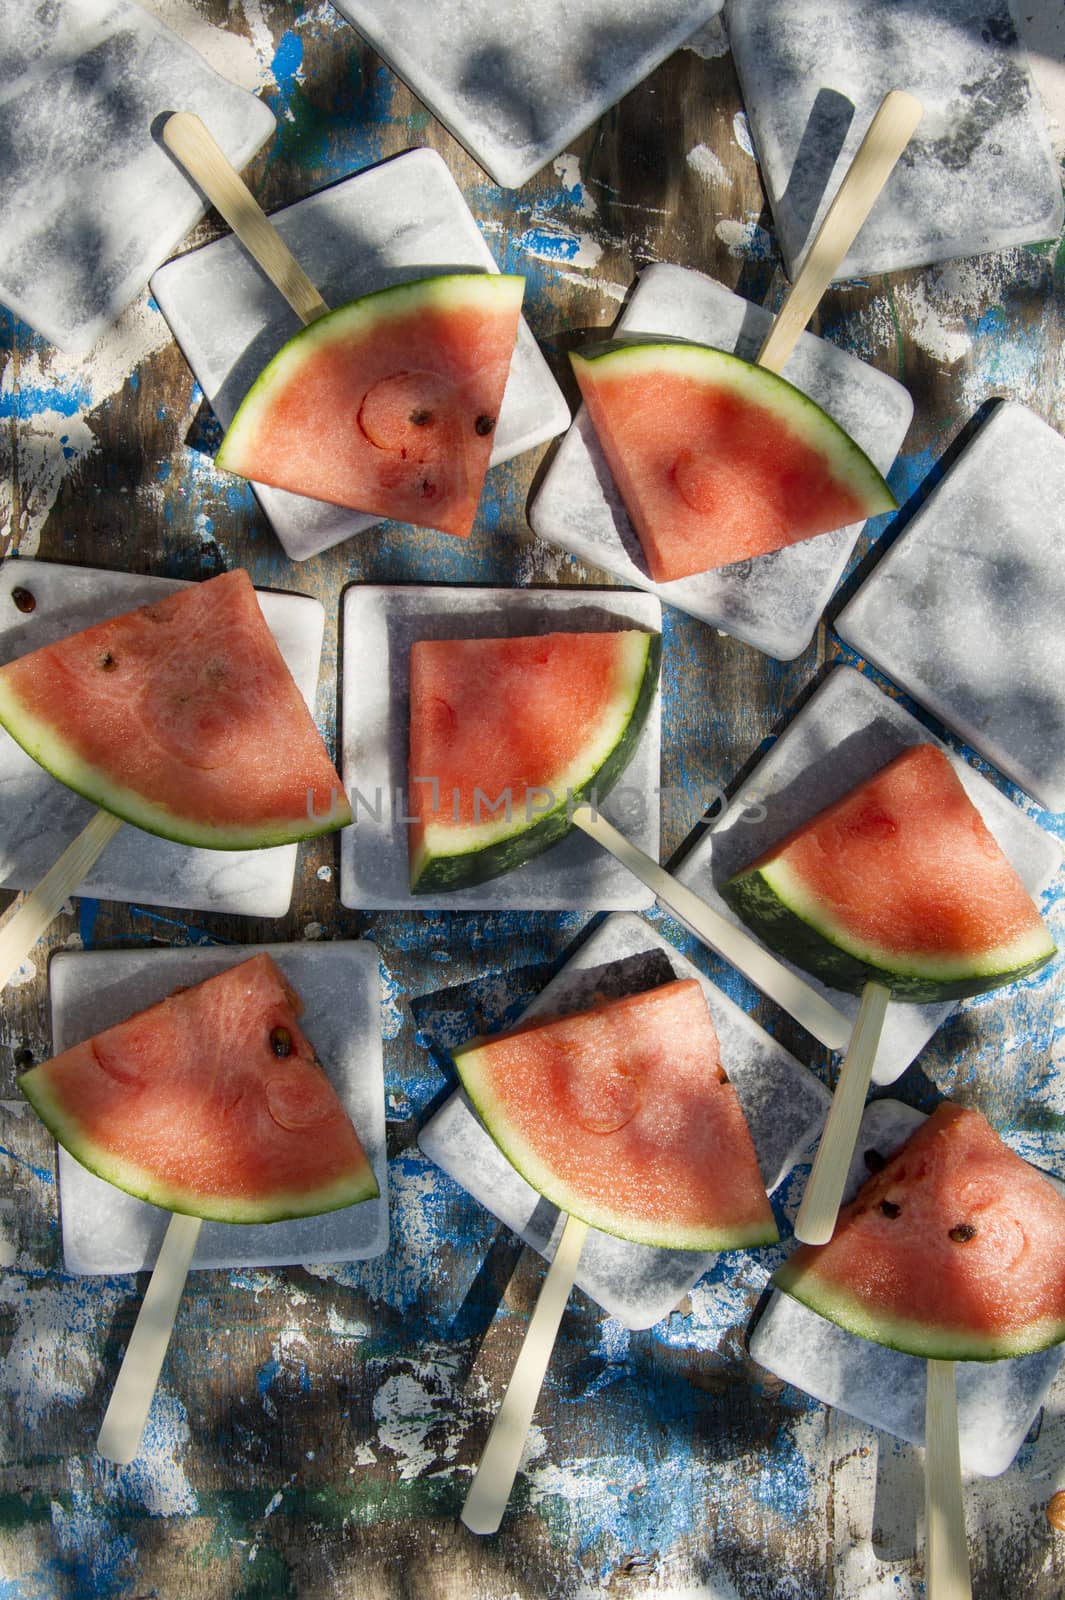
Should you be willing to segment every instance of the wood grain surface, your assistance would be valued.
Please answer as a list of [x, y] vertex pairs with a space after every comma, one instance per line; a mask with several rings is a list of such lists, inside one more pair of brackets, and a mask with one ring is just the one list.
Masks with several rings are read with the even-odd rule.
[[[906, 1599], [923, 1593], [922, 1456], [771, 1378], [745, 1355], [744, 1332], [769, 1272], [763, 1251], [728, 1258], [659, 1326], [630, 1334], [577, 1292], [565, 1316], [510, 1511], [498, 1535], [479, 1541], [456, 1519], [543, 1275], [543, 1265], [416, 1149], [418, 1127], [455, 1081], [445, 1048], [459, 1016], [467, 1033], [500, 1026], [545, 985], [597, 918], [578, 914], [366, 914], [339, 906], [336, 839], [301, 846], [290, 914], [265, 922], [75, 899], [0, 1008], [0, 1098], [15, 1101], [17, 1072], [51, 1053], [46, 974], [50, 950], [356, 936], [374, 941], [382, 960], [392, 1244], [380, 1260], [344, 1267], [192, 1273], [139, 1460], [122, 1469], [100, 1460], [92, 1446], [147, 1278], [72, 1279], [62, 1271], [52, 1144], [29, 1112], [0, 1111], [0, 1340], [0, 1594], [21, 1600], [58, 1596], [387, 1600], [575, 1600], [592, 1594], [794, 1600]], [[155, 7], [222, 68], [260, 90], [280, 118], [277, 137], [247, 173], [266, 212], [413, 145], [441, 152], [502, 267], [527, 274], [525, 315], [574, 407], [566, 350], [612, 322], [640, 268], [659, 260], [700, 268], [757, 303], [777, 304], [785, 288], [728, 48], [718, 27], [676, 54], [520, 191], [501, 191], [330, 7], [252, 0], [163, 0]], [[218, 430], [164, 321], [144, 294], [93, 358], [68, 359], [0, 312], [2, 553], [194, 579], [243, 564], [257, 585], [316, 595], [328, 616], [317, 716], [329, 743], [335, 740], [339, 594], [353, 581], [576, 585], [612, 581], [533, 539], [524, 510], [545, 449], [494, 470], [469, 544], [386, 525], [297, 566], [286, 558], [247, 488], [215, 469], [208, 453]], [[1016, 397], [1064, 431], [1065, 243], [836, 286], [813, 328], [901, 380], [915, 397], [916, 418], [891, 477], [906, 521], [993, 395]], [[679, 859], [716, 798], [746, 773], [843, 650], [825, 624], [801, 658], [782, 665], [670, 608], [665, 613], [662, 860]], [[1065, 1174], [1061, 963], [1052, 977], [961, 1008], [891, 1092], [925, 1109], [946, 1093], [984, 1110], [1021, 1152]], [[1046, 1519], [1046, 1504], [1065, 1483], [1065, 1387], [1060, 1380], [1015, 1463], [1001, 1479], [965, 1482], [974, 1596], [1054, 1600], [1065, 1591], [1065, 1536]], [[664, 915], [655, 925], [827, 1080], [829, 1057]], [[828, 619], [861, 578], [886, 519], [867, 530]], [[186, 245], [224, 231], [212, 213]], [[795, 1215], [796, 1179], [780, 1195], [784, 1214]]]

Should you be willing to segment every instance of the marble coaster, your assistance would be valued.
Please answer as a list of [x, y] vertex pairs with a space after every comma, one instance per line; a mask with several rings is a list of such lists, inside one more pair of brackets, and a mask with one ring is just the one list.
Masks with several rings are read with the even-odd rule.
[[1018, 403], [1005, 402], [995, 409], [837, 620], [835, 631], [1048, 809], [1065, 809], [1065, 438]]
[[[920, 1447], [924, 1444], [926, 1361], [882, 1346], [843, 1330], [784, 1293], [774, 1291], [749, 1337], [750, 1355], [771, 1372], [827, 1404]], [[992, 1362], [957, 1362], [955, 1368], [961, 1462], [964, 1469], [983, 1476], [997, 1476], [1010, 1465], [1039, 1410], [1062, 1363], [1065, 1350], [1060, 1346], [1030, 1355]], [[869, 1175], [863, 1155], [870, 1148], [885, 1156], [900, 1146], [923, 1119], [922, 1113], [892, 1100], [877, 1100], [866, 1106], [844, 1198], [850, 1200]], [[1065, 1186], [1051, 1177], [1060, 1192]]]
[[[416, 149], [355, 175], [271, 215], [272, 222], [332, 308], [366, 293], [420, 277], [455, 270], [499, 270], [475, 220], [442, 159], [430, 149]], [[151, 290], [221, 424], [227, 427], [252, 383], [283, 343], [300, 329], [300, 321], [232, 235], [170, 261], [151, 278]], [[502, 463], [554, 437], [570, 424], [569, 408], [527, 325], [522, 321], [496, 430], [491, 464]], [[254, 492], [288, 556], [301, 561], [375, 525], [383, 519], [256, 483]], [[422, 532], [411, 537], [449, 540], [447, 535]]]
[[727, 13], [730, 40], [755, 145], [787, 270], [793, 277], [887, 87], [907, 88], [925, 105], [924, 118], [837, 274], [839, 278], [890, 271], [1057, 237], [1063, 222], [1061, 181], [1010, 0], [922, 0], [920, 5], [869, 6], [868, 0], [730, 0]]
[[[475, 910], [645, 909], [654, 897], [604, 850], [575, 828], [547, 851], [514, 870], [471, 888], [430, 895], [412, 895], [409, 889], [407, 807], [409, 715], [409, 647], [416, 639], [520, 636], [556, 631], [611, 631], [634, 627], [661, 632], [661, 608], [653, 598], [617, 590], [530, 590], [361, 585], [349, 588], [344, 595], [342, 694], [342, 779], [351, 800], [355, 822], [341, 834], [341, 902], [360, 909]], [[657, 692], [631, 761], [599, 809], [656, 861], [659, 848], [660, 696]]]
[[[259, 851], [219, 851], [195, 849], [159, 838], [128, 825], [119, 830], [81, 886], [78, 894], [110, 900], [270, 917], [284, 915], [290, 904], [298, 847], [290, 844]], [[165, 596], [184, 584], [172, 580], [20, 559], [0, 565], [0, 663], [7, 662], [65, 635]], [[0, 728], [0, 886], [28, 890], [35, 886], [95, 813], [95, 807], [44, 771]], [[324, 631], [324, 612], [318, 600], [298, 595], [259, 592], [260, 605], [295, 681], [313, 714]], [[37, 604], [29, 614], [20, 611], [12, 596], [18, 588], [32, 594]]]
[[[49, 966], [54, 1052], [58, 1053], [162, 999], [180, 985], [191, 986], [266, 949], [305, 1002], [301, 1023], [352, 1120], [377, 1178], [382, 1197], [323, 1215], [267, 1224], [239, 1225], [205, 1221], [193, 1257], [192, 1267], [246, 1267], [360, 1260], [381, 1254], [388, 1244], [388, 1202], [378, 954], [373, 946], [356, 940], [267, 946], [199, 947], [58, 954]], [[58, 1151], [60, 1212], [66, 1271], [81, 1274], [132, 1273], [153, 1265], [171, 1213], [132, 1197], [91, 1173], [60, 1147]]]
[[[859, 523], [757, 558], [662, 584], [654, 583], [584, 407], [559, 447], [529, 509], [529, 521], [537, 535], [640, 588], [779, 659], [792, 659], [805, 649], [862, 530]], [[753, 361], [771, 321], [771, 314], [702, 274], [667, 264], [655, 264], [644, 273], [617, 326], [616, 333], [663, 335], [708, 344]], [[786, 378], [817, 401], [863, 448], [882, 472], [887, 473], [909, 426], [913, 408], [909, 394], [896, 381], [812, 334], [803, 334], [783, 371]]]
[[[631, 915], [611, 915], [526, 1010], [520, 1022], [538, 1015], [578, 1011], [590, 1007], [611, 970], [611, 996], [638, 991], [661, 981], [663, 955], [677, 978], [697, 978], [703, 990], [721, 1043], [721, 1059], [742, 1103], [768, 1191], [772, 1192], [809, 1149], [821, 1128], [830, 1097], [823, 1085], [642, 919]], [[546, 1259], [552, 1259], [564, 1226], [564, 1217], [520, 1176], [481, 1125], [464, 1093], [459, 1089], [426, 1124], [419, 1135], [420, 1149]], [[646, 1328], [667, 1315], [717, 1258], [717, 1254], [672, 1250], [631, 1243], [591, 1228], [575, 1276], [578, 1287], [629, 1328]]]
[[22, 319], [64, 351], [86, 352], [148, 281], [149, 276], [206, 211], [202, 197], [154, 136], [153, 125], [164, 115], [181, 108], [201, 115], [236, 168], [242, 168], [274, 132], [274, 116], [267, 106], [214, 71], [195, 50], [132, 0], [5, 0], [0, 9], [0, 299]]
[[[868, 777], [910, 745], [920, 742], [941, 744], [900, 705], [854, 669], [836, 667], [737, 791], [725, 813], [687, 855], [676, 875], [738, 927], [742, 923], [721, 898], [716, 886], [753, 860], [788, 831]], [[983, 777], [947, 750], [971, 800], [1036, 902], [1058, 874], [1063, 847]], [[880, 1086], [895, 1081], [957, 1006], [958, 1001], [924, 1006], [893, 1002], [889, 1007], [873, 1071], [873, 1082]], [[806, 972], [800, 975], [848, 1016], [856, 1019], [860, 998], [827, 988]], [[1025, 981], [1038, 985], [1040, 973]]]
[[500, 185], [516, 188], [522, 185], [721, 9], [723, 0], [580, 0], [539, 0], [535, 6], [496, 5], [487, 11], [478, 0], [408, 0], [400, 7], [391, 0], [334, 0], [337, 8]]

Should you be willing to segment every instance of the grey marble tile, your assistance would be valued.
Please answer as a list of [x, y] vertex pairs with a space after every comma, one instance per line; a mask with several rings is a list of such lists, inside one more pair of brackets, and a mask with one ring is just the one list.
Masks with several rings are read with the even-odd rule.
[[994, 410], [836, 621], [838, 633], [1049, 810], [1065, 811], [1065, 439], [1028, 409], [1005, 402]]
[[273, 133], [275, 117], [266, 105], [217, 74], [197, 52], [132, 0], [5, 0], [0, 10], [0, 299], [21, 318], [65, 351], [84, 353], [145, 285], [150, 275], [206, 211], [202, 197], [158, 141], [154, 127], [162, 115], [182, 108], [200, 114], [236, 167], [243, 167]]
[[[355, 821], [341, 835], [341, 900], [346, 906], [368, 909], [465, 910], [512, 909], [643, 909], [654, 903], [650, 892], [578, 829], [521, 867], [471, 888], [431, 895], [410, 894], [404, 796], [408, 780], [409, 692], [409, 647], [416, 639], [519, 635], [556, 631], [610, 631], [630, 627], [661, 632], [661, 608], [652, 597], [615, 590], [533, 590], [357, 585], [344, 595], [342, 697], [343, 750], [341, 776], [352, 802]], [[629, 765], [599, 809], [656, 860], [659, 851], [660, 693], [656, 695]]]
[[[442, 159], [432, 150], [418, 148], [374, 167], [274, 213], [271, 220], [329, 305], [335, 308], [370, 291], [449, 270], [499, 270], [474, 218]], [[300, 321], [232, 235], [171, 261], [152, 276], [151, 290], [222, 425], [227, 427], [248, 389], [283, 343], [299, 330]], [[492, 464], [502, 463], [554, 437], [569, 425], [570, 411], [527, 325], [522, 321], [495, 434]], [[254, 491], [288, 556], [301, 561], [372, 527], [382, 519], [260, 484]]]
[[[540, 537], [779, 659], [790, 659], [804, 651], [862, 530], [855, 524], [755, 559], [655, 585], [584, 407], [561, 443], [530, 505], [529, 522]], [[699, 272], [658, 263], [645, 271], [617, 326], [617, 334], [665, 335], [703, 343], [754, 360], [772, 316]], [[908, 393], [898, 382], [812, 334], [803, 334], [782, 375], [821, 405], [862, 447], [884, 474], [888, 471], [909, 426], [913, 408]]]
[[[790, 1297], [775, 1290], [750, 1335], [749, 1352], [763, 1367], [818, 1399], [884, 1431], [917, 1445], [924, 1445], [926, 1361], [865, 1340], [833, 1324]], [[1061, 1365], [1065, 1352], [1061, 1346], [1034, 1354], [995, 1362], [960, 1362], [955, 1365], [960, 1450], [963, 1469], [994, 1477], [1008, 1468], [1038, 1412]], [[866, 1107], [845, 1193], [849, 1201], [868, 1175], [863, 1155], [868, 1148], [890, 1155], [923, 1119], [922, 1113], [892, 1100], [878, 1100]]]
[[1056, 237], [1063, 223], [1061, 181], [1010, 0], [895, 0], [889, 5], [869, 5], [867, 0], [730, 0], [727, 15], [731, 44], [759, 162], [787, 269], [793, 276], [885, 91], [894, 86], [912, 91], [925, 105], [924, 118], [840, 268], [838, 278], [889, 271]]
[[[774, 1190], [794, 1165], [807, 1154], [823, 1123], [830, 1096], [824, 1086], [641, 918], [620, 914], [609, 917], [533, 1002], [521, 1019], [589, 1008], [609, 980], [611, 996], [637, 991], [671, 978], [663, 959], [676, 978], [697, 978], [703, 990], [721, 1043], [721, 1058], [744, 1109], [768, 1191]], [[422, 1150], [536, 1251], [552, 1259], [566, 1219], [519, 1175], [482, 1126], [461, 1089], [425, 1124], [418, 1138]], [[577, 1272], [576, 1285], [629, 1328], [647, 1328], [667, 1314], [717, 1258], [716, 1254], [663, 1249], [632, 1243], [590, 1228]]]
[[[381, 1197], [320, 1216], [249, 1225], [204, 1222], [193, 1259], [193, 1267], [245, 1267], [359, 1260], [380, 1254], [388, 1244], [388, 1200], [378, 955], [374, 946], [353, 940], [289, 945], [61, 953], [50, 964], [50, 985], [54, 1050], [60, 1052], [166, 997], [178, 986], [198, 983], [266, 949], [293, 984], [305, 1005], [301, 1023], [354, 1125], [377, 1178]], [[94, 1175], [59, 1148], [59, 1192], [65, 1268], [75, 1274], [137, 1272], [153, 1264], [171, 1214], [129, 1195]]]
[[504, 0], [487, 7], [479, 0], [407, 0], [401, 7], [392, 0], [336, 0], [336, 6], [499, 184], [518, 188], [721, 9], [723, 0], [580, 0], [539, 0], [535, 7]]
[[[258, 851], [195, 850], [126, 825], [115, 835], [78, 891], [84, 895], [111, 900], [271, 917], [283, 916], [290, 904], [298, 845], [286, 845]], [[176, 581], [38, 561], [10, 560], [0, 567], [0, 662], [6, 662], [70, 633], [162, 597], [182, 586]], [[0, 884], [8, 888], [32, 889], [91, 818], [97, 808], [50, 776], [0, 728]], [[261, 607], [296, 683], [313, 714], [324, 631], [324, 612], [318, 601], [306, 596], [259, 592]], [[37, 603], [31, 614], [21, 613], [11, 598], [15, 588], [29, 589]]]

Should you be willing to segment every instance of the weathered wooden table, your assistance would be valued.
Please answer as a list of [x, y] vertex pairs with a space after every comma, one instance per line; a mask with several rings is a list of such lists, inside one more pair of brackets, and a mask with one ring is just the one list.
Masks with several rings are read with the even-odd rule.
[[[542, 1275], [542, 1264], [417, 1151], [417, 1129], [452, 1081], [432, 1034], [435, 1014], [458, 1006], [489, 1028], [538, 991], [598, 918], [575, 914], [364, 914], [338, 905], [336, 839], [301, 847], [293, 907], [283, 921], [259, 923], [76, 899], [34, 957], [35, 976], [2, 996], [0, 1097], [14, 1098], [17, 1071], [50, 1053], [45, 954], [52, 950], [209, 941], [368, 938], [381, 952], [393, 1243], [381, 1259], [358, 1266], [194, 1273], [185, 1294], [142, 1457], [119, 1470], [94, 1455], [94, 1437], [146, 1280], [63, 1275], [51, 1141], [28, 1119], [9, 1121], [0, 1158], [4, 1236], [0, 1588], [9, 1596], [274, 1596], [480, 1600], [598, 1594], [817, 1599], [921, 1594], [921, 1455], [771, 1379], [745, 1356], [744, 1331], [767, 1274], [756, 1252], [720, 1265], [665, 1322], [631, 1335], [578, 1293], [570, 1304], [537, 1416], [534, 1444], [500, 1535], [478, 1541], [457, 1517]], [[158, 8], [228, 73], [261, 90], [280, 116], [278, 136], [249, 174], [267, 211], [408, 146], [429, 145], [444, 155], [500, 263], [527, 275], [526, 314], [571, 401], [566, 348], [612, 320], [638, 269], [661, 259], [701, 268], [758, 303], [780, 297], [782, 280], [728, 50], [714, 28], [673, 57], [521, 191], [499, 190], [327, 5], [293, 8], [266, 0], [169, 0]], [[258, 585], [317, 595], [329, 618], [318, 717], [328, 740], [335, 735], [338, 596], [352, 581], [581, 585], [605, 580], [531, 537], [523, 512], [543, 451], [494, 471], [473, 538], [461, 550], [388, 526], [297, 566], [286, 559], [252, 498], [186, 442], [206, 421], [202, 398], [159, 313], [144, 295], [91, 358], [66, 358], [5, 316], [3, 331], [3, 553], [190, 578], [243, 564]], [[1058, 243], [836, 288], [823, 304], [819, 329], [907, 384], [917, 413], [891, 482], [910, 508], [986, 398], [1013, 395], [1064, 430], [1065, 247]], [[665, 612], [663, 860], [680, 856], [717, 790], [733, 787], [843, 650], [826, 625], [800, 659], [782, 665], [672, 609]], [[946, 1093], [982, 1109], [1050, 1168], [1065, 1173], [1060, 967], [1045, 983], [961, 1009], [891, 1092], [924, 1108]], [[1016, 1462], [1001, 1479], [967, 1481], [965, 1497], [976, 1596], [1051, 1600], [1065, 1589], [1065, 1538], [1046, 1518], [1046, 1504], [1065, 1481], [1065, 1383], [1059, 1382]], [[653, 923], [827, 1079], [829, 1058], [667, 917]], [[869, 551], [866, 539], [843, 587], [850, 594]], [[222, 230], [212, 215], [190, 244]]]

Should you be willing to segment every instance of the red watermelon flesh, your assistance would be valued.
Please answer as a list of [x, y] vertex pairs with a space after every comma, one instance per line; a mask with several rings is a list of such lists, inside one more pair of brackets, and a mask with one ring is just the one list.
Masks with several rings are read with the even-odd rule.
[[776, 1241], [777, 1232], [742, 1109], [721, 1065], [718, 1039], [699, 983], [681, 980], [573, 1015], [536, 1022], [505, 1035], [472, 1044], [454, 1055], [460, 1078], [491, 1136], [526, 1180], [556, 1205], [605, 1231], [640, 1243], [691, 1250], [733, 1249]]
[[1006, 1147], [979, 1113], [944, 1102], [840, 1212], [831, 1242], [823, 1246], [800, 1246], [774, 1276], [774, 1284], [829, 1319], [866, 1338], [919, 1356], [947, 1360], [989, 1360], [1032, 1352], [1065, 1340], [1065, 1200], [1048, 1180]]
[[648, 340], [570, 356], [595, 431], [655, 582], [667, 582], [764, 554], [896, 507], [896, 502], [884, 479], [858, 445], [806, 395], [773, 373], [707, 346]]
[[494, 273], [467, 273], [420, 280], [365, 296], [303, 328], [273, 359], [243, 401], [216, 457], [220, 466], [260, 482], [350, 508], [467, 537], [472, 528], [516, 340], [523, 292], [522, 278]]
[[0, 668], [0, 721], [27, 752], [62, 781], [115, 814], [151, 832], [194, 845], [220, 849], [246, 849], [292, 841], [335, 829], [350, 821], [350, 807], [321, 737], [265, 620], [247, 573], [239, 568], [46, 646]]
[[167, 1209], [230, 1222], [263, 1222], [333, 1210], [376, 1195], [379, 1188], [351, 1121], [297, 1023], [301, 1002], [269, 956], [260, 954], [119, 1023], [24, 1074], [19, 1085], [59, 1142], [80, 1162], [120, 1188]]
[[660, 637], [632, 629], [609, 632], [552, 633], [536, 636], [416, 641], [410, 652], [410, 837], [411, 883], [416, 890], [466, 886], [511, 869], [556, 841], [569, 829], [569, 814], [577, 796], [592, 787], [601, 801], [630, 760], [656, 691], [660, 650]]
[[949, 759], [935, 745], [915, 745], [781, 840], [748, 868], [721, 886], [722, 895], [767, 943], [834, 986], [856, 992], [869, 977], [886, 985], [899, 998], [919, 1002], [963, 996], [995, 988], [1043, 965], [1056, 950], [1035, 903], [977, 811]]

